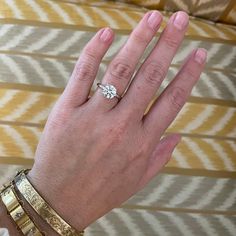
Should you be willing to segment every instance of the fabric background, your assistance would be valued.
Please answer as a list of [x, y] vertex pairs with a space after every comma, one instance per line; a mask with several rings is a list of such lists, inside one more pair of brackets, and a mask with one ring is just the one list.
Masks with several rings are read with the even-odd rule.
[[131, 3], [153, 9], [159, 9], [169, 11], [185, 10], [189, 14], [193, 16], [199, 17], [217, 22], [222, 22], [232, 24], [236, 23], [236, 0], [119, 0], [123, 2]]
[[[168, 75], [161, 88], [161, 92], [175, 74], [189, 51], [197, 47], [205, 47], [208, 51], [208, 62], [205, 70], [197, 84], [194, 88], [188, 101], [176, 119], [167, 132], [177, 132], [182, 134], [182, 140], [175, 151], [171, 160], [162, 171], [145, 188], [123, 204], [95, 222], [86, 229], [86, 235], [136, 235], [159, 235], [163, 236], [194, 235], [236, 235], [236, 229], [236, 66], [236, 26], [222, 24], [191, 17], [189, 28], [183, 43], [171, 65]], [[100, 81], [108, 64], [136, 25], [147, 9], [129, 4], [103, 1], [54, 0], [0, 0], [0, 185], [13, 177], [17, 169], [32, 166], [34, 154], [37, 144], [49, 113], [54, 103], [66, 85], [76, 61], [84, 46], [98, 29], [105, 26], [111, 26], [116, 34], [115, 40], [104, 58], [93, 86], [94, 91], [96, 83]], [[156, 37], [144, 53], [146, 57], [159, 36], [158, 32]], [[163, 12], [164, 18], [163, 28], [170, 13]]]

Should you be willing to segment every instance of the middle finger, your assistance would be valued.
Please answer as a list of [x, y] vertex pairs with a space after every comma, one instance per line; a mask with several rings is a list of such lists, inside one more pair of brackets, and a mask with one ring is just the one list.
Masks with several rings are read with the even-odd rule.
[[[143, 54], [145, 49], [156, 33], [156, 32], [159, 27], [162, 20], [161, 14], [157, 11], [151, 11], [146, 13], [135, 29], [131, 33], [129, 38], [121, 49], [111, 62], [108, 67], [101, 84], [111, 84], [117, 88], [117, 94], [122, 95], [127, 87], [134, 72], [136, 67], [139, 60]], [[105, 98], [99, 88], [98, 88], [93, 95], [90, 100], [91, 103], [103, 111], [107, 111], [113, 108], [117, 103], [117, 98], [109, 99]]]
[[184, 37], [185, 32], [187, 28], [188, 22], [188, 15], [184, 12], [178, 12], [172, 15], [158, 42], [155, 46], [150, 54], [142, 65], [139, 69], [134, 78], [128, 90], [125, 95], [120, 102], [116, 107], [120, 112], [124, 111], [128, 109], [130, 112], [130, 114], [135, 114], [137, 119], [142, 119], [144, 113], [148, 105], [157, 91], [166, 75], [172, 60], [178, 49]]

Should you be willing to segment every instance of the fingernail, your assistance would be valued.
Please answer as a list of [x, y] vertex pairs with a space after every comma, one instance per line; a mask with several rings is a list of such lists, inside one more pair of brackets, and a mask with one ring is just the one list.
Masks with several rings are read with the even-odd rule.
[[102, 32], [100, 36], [100, 39], [105, 42], [109, 41], [109, 40], [111, 37], [111, 30], [109, 28], [105, 28]]
[[195, 53], [194, 59], [196, 59], [194, 60], [200, 64], [203, 64], [206, 60], [207, 55], [207, 51], [203, 48], [199, 48]]
[[178, 12], [177, 12], [174, 19], [174, 23], [175, 27], [179, 29], [180, 30], [186, 29], [184, 28], [187, 26], [188, 22], [188, 15], [184, 12], [180, 12], [182, 11]]
[[149, 17], [148, 18], [148, 22], [149, 26], [153, 29], [157, 29], [155, 28], [160, 24], [161, 20], [161, 16], [157, 11], [153, 11]]

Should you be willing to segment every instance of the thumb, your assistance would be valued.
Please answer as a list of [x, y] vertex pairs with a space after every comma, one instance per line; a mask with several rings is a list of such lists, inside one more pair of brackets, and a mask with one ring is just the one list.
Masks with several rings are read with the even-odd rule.
[[169, 161], [175, 148], [177, 145], [181, 140], [181, 135], [179, 134], [172, 134], [162, 138], [158, 144], [157, 143], [156, 147], [149, 158], [147, 167], [146, 171], [141, 179], [139, 183], [139, 188], [141, 189], [159, 172]]

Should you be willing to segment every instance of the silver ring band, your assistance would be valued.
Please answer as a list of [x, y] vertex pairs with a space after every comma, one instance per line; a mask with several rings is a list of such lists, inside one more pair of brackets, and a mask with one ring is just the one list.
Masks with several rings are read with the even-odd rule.
[[117, 90], [116, 90], [115, 86], [114, 86], [110, 84], [102, 85], [104, 84], [98, 83], [97, 82], [97, 86], [102, 89], [102, 92], [103, 96], [109, 99], [112, 99], [114, 97], [118, 98], [119, 101], [121, 98], [121, 96], [117, 94]]

